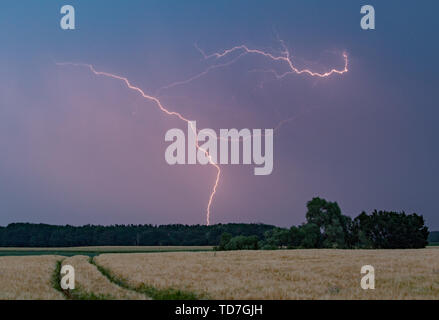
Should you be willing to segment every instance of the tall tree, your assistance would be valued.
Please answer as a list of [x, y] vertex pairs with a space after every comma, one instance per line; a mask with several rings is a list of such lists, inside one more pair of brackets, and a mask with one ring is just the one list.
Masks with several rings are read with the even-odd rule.
[[337, 203], [338, 202], [330, 202], [318, 197], [316, 197], [307, 203], [307, 212], [306, 214], [307, 222], [314, 224], [318, 227], [321, 233], [324, 247], [343, 248], [348, 247], [349, 230], [350, 218], [341, 214], [341, 210]]

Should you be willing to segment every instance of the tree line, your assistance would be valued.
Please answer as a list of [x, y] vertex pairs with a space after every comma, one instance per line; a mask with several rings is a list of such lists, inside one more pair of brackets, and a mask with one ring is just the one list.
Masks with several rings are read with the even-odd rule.
[[44, 224], [18, 223], [13, 223], [5, 227], [0, 227], [0, 247], [61, 247], [84, 246], [165, 246], [176, 245], [189, 246], [218, 245], [222, 233], [226, 232], [235, 236], [241, 235], [246, 236], [255, 235], [262, 240], [265, 232], [274, 228], [276, 226], [261, 224], [219, 224], [210, 226], [200, 225], [183, 225], [179, 224], [154, 226], [155, 225], [122, 225], [102, 226], [96, 225], [74, 226], [60, 226]]
[[434, 232], [430, 232], [428, 239], [429, 243], [439, 243], [439, 231], [432, 231]]
[[363, 212], [355, 218], [343, 215], [337, 202], [332, 202], [316, 197], [307, 203], [306, 223], [299, 226], [293, 226], [289, 229], [281, 228], [275, 228], [265, 231], [263, 240], [253, 236], [234, 236], [228, 233], [222, 234], [217, 250], [264, 249], [293, 248], [338, 248], [345, 249], [362, 248], [385, 249], [410, 248], [424, 248], [428, 243], [429, 232], [423, 217], [415, 213], [411, 214], [375, 210], [369, 215]]
[[[342, 214], [341, 210], [337, 203], [316, 197], [307, 203], [306, 222], [301, 225], [289, 228], [279, 228], [271, 225], [261, 224], [220, 224], [208, 226], [202, 225], [184, 225], [180, 224], [155, 226], [151, 225], [122, 225], [102, 226], [96, 225], [74, 226], [58, 226], [45, 224], [15, 223], [10, 224], [6, 227], [0, 227], [0, 247], [60, 247], [83, 246], [164, 246], [171, 245], [194, 246], [212, 245], [218, 250], [298, 248], [373, 248], [377, 249], [416, 248], [424, 248], [428, 243], [429, 233], [423, 217], [415, 213], [411, 214], [383, 211], [374, 211], [369, 215], [363, 212], [353, 219]], [[429, 238], [435, 240], [438, 234], [432, 233]]]

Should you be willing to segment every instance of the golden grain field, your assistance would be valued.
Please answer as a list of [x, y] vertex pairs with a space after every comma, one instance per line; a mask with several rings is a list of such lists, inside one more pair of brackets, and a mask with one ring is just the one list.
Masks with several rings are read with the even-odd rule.
[[80, 255], [64, 259], [61, 265], [70, 265], [74, 267], [75, 273], [75, 290], [79, 291], [82, 295], [86, 294], [87, 295], [93, 294], [102, 298], [109, 299], [116, 299], [143, 300], [147, 299], [145, 295], [134, 292], [120, 287], [110, 282], [105, 276], [100, 273], [96, 267], [89, 262], [89, 257]]
[[[127, 254], [104, 254], [95, 258], [97, 263], [112, 271], [117, 277], [124, 278], [134, 287], [144, 284], [160, 288], [176, 288], [205, 294], [214, 299], [439, 299], [439, 250], [430, 248], [413, 250], [333, 250], [329, 249], [309, 250], [254, 251], [208, 252], [141, 253]], [[376, 284], [375, 290], [363, 290], [360, 286], [360, 270], [363, 265], [372, 265], [375, 269]]]
[[64, 295], [52, 287], [51, 278], [56, 266], [56, 262], [62, 259], [62, 257], [51, 255], [49, 256], [31, 256], [9, 257], [0, 257], [0, 299], [3, 300], [7, 299], [12, 300], [36, 300], [49, 299], [53, 300], [64, 299]]
[[[158, 289], [179, 289], [195, 293], [200, 296], [216, 299], [434, 299], [439, 300], [439, 251], [436, 247], [416, 250], [293, 250], [259, 251], [201, 252], [125, 253], [119, 254], [104, 253], [94, 258], [96, 263], [102, 266], [134, 288], [144, 285]], [[75, 269], [76, 282], [78, 297], [87, 298], [93, 297], [116, 299], [147, 299], [145, 295], [125, 289], [110, 281], [90, 262], [88, 256], [74, 256], [69, 258], [53, 255], [37, 256], [0, 257], [0, 299], [62, 299], [67, 298], [54, 288], [51, 280], [56, 268], [56, 262], [62, 260], [64, 264], [71, 264]], [[367, 264], [375, 267], [376, 290], [364, 290], [360, 288], [360, 267]]]

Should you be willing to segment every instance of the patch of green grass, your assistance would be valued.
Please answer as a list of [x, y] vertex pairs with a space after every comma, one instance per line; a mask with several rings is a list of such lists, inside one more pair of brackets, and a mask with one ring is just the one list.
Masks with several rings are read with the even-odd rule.
[[83, 291], [79, 286], [72, 291], [71, 292], [71, 299], [74, 300], [112, 300], [116, 299], [112, 296], [108, 294], [96, 294], [92, 292], [87, 292]]
[[97, 264], [92, 257], [88, 260], [91, 264], [95, 265], [98, 270], [111, 282], [125, 289], [131, 290], [145, 295], [155, 300], [194, 300], [205, 299], [208, 297], [201, 295], [199, 295], [193, 292], [177, 289], [170, 288], [164, 289], [160, 289], [144, 284], [136, 287], [129, 285], [126, 279], [121, 278], [117, 277], [109, 270]]
[[102, 252], [82, 251], [67, 251], [45, 250], [30, 250], [26, 251], [18, 250], [6, 250], [4, 251], [0, 251], [0, 256], [29, 256], [50, 255], [56, 255], [69, 257], [77, 255], [94, 256], [98, 255]]
[[65, 296], [64, 290], [62, 289], [60, 284], [61, 280], [61, 275], [60, 275], [62, 264], [62, 260], [59, 260], [56, 262], [55, 269], [52, 275], [51, 280], [52, 287], [58, 291], [62, 292]]
[[212, 251], [212, 249], [174, 249], [140, 250], [111, 250], [93, 251], [83, 250], [79, 251], [63, 250], [53, 250], [49, 249], [43, 250], [36, 249], [22, 250], [12, 250], [6, 249], [0, 250], [0, 256], [27, 256], [50, 255], [56, 255], [69, 257], [77, 255], [82, 255], [92, 257], [94, 257], [104, 253], [112, 253], [116, 254], [123, 253], [149, 253], [172, 252], [197, 252]]
[[197, 300], [202, 299], [195, 293], [172, 288], [162, 289], [158, 289], [154, 287], [143, 284], [133, 289], [136, 291], [145, 294], [149, 296], [155, 300]]
[[439, 246], [439, 242], [431, 242], [427, 244], [429, 245], [427, 246]]

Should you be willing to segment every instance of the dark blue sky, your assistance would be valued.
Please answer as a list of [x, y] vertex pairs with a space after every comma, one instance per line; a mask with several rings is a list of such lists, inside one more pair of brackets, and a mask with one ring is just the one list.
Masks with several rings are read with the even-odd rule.
[[[301, 75], [290, 75], [279, 81], [261, 70], [286, 67], [250, 54], [228, 67], [216, 70], [194, 82], [160, 92], [160, 99], [170, 108], [196, 120], [199, 128], [273, 128], [284, 118], [297, 117], [282, 127], [274, 141], [274, 170], [271, 176], [253, 176], [253, 166], [225, 166], [212, 209], [212, 222], [260, 222], [288, 226], [304, 221], [306, 200], [320, 196], [339, 203], [344, 213], [353, 216], [364, 210], [383, 209], [422, 213], [431, 229], [439, 229], [438, 205], [439, 155], [438, 101], [439, 45], [437, 40], [439, 5], [438, 1], [162, 1], [16, 1], [2, 0], [0, 9], [0, 225], [20, 221], [71, 224], [100, 223], [205, 223], [205, 209], [215, 172], [210, 166], [168, 166], [164, 159], [164, 134], [169, 128], [186, 127], [181, 122], [171, 119], [117, 81], [92, 75], [86, 68], [58, 67], [55, 62], [71, 61], [93, 64], [97, 69], [125, 76], [148, 93], [155, 94], [159, 88], [202, 72], [209, 65], [195, 48], [195, 43], [209, 54], [241, 44], [279, 54], [281, 49], [277, 37], [284, 40], [299, 67], [322, 72], [343, 66], [342, 52], [349, 54], [349, 73], [322, 79]], [[59, 28], [60, 7], [65, 4], [75, 5], [77, 30], [65, 32]], [[365, 31], [360, 28], [360, 7], [365, 4], [373, 4], [376, 11], [376, 31]]]

